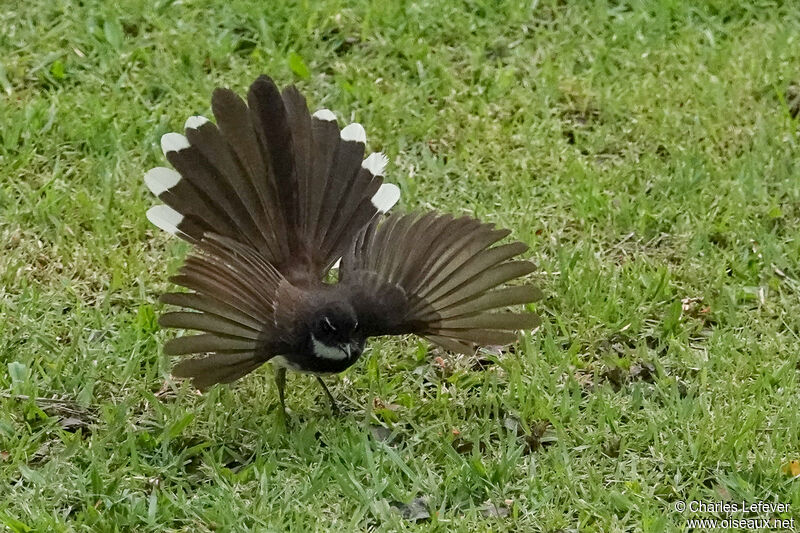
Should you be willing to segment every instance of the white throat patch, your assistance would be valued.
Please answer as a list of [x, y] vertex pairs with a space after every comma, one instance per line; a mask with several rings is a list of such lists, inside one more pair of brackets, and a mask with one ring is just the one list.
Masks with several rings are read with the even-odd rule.
[[345, 345], [345, 349], [330, 346], [319, 341], [312, 335], [311, 335], [313, 350], [316, 356], [324, 359], [335, 360], [344, 360], [350, 358], [350, 345]]

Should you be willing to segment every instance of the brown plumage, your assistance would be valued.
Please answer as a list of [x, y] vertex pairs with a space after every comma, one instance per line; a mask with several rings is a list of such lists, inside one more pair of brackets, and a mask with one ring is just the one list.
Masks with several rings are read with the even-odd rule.
[[[216, 125], [200, 116], [187, 119], [186, 135], [168, 134], [162, 138], [163, 153], [178, 172], [159, 167], [145, 174], [147, 185], [165, 204], [150, 209], [147, 216], [154, 224], [192, 243], [196, 248], [172, 281], [191, 291], [162, 295], [162, 302], [186, 309], [161, 315], [160, 325], [202, 332], [169, 340], [164, 349], [169, 355], [201, 355], [182, 359], [173, 370], [175, 376], [191, 378], [198, 388], [234, 381], [270, 360], [278, 364], [276, 375], [282, 404], [286, 368], [321, 375], [342, 371], [360, 358], [367, 337], [416, 333], [450, 350], [472, 353], [478, 345], [513, 343], [516, 330], [533, 328], [539, 323], [534, 313], [497, 311], [509, 306], [534, 302], [541, 294], [531, 285], [500, 286], [535, 270], [531, 262], [512, 259], [528, 249], [523, 243], [496, 244], [510, 233], [470, 218], [431, 213], [382, 216], [397, 200], [400, 190], [382, 180], [386, 157], [375, 153], [364, 159], [365, 137], [362, 126], [353, 123], [340, 131], [333, 114], [325, 109], [311, 115], [301, 94], [292, 86], [280, 92], [271, 79], [263, 75], [251, 85], [246, 103], [230, 90], [217, 88], [211, 98]], [[330, 268], [342, 256], [338, 284], [324, 282]]]

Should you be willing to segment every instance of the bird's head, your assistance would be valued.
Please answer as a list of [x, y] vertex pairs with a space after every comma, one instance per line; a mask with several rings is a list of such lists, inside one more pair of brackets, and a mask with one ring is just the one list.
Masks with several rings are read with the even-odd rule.
[[310, 325], [309, 338], [311, 350], [316, 357], [333, 361], [355, 361], [361, 354], [364, 348], [365, 338], [360, 332], [357, 317], [355, 311], [349, 303], [334, 303], [323, 307], [314, 314]]

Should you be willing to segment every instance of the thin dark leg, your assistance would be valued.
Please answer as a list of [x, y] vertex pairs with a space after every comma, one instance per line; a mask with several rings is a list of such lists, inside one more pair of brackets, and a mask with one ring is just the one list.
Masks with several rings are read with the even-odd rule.
[[286, 373], [286, 368], [280, 367], [276, 367], [274, 375], [279, 397], [280, 402], [284, 417], [286, 416], [285, 395]]
[[318, 382], [326, 394], [331, 404], [332, 410], [337, 413], [341, 412], [340, 411], [336, 402], [333, 396], [320, 376], [315, 376]]

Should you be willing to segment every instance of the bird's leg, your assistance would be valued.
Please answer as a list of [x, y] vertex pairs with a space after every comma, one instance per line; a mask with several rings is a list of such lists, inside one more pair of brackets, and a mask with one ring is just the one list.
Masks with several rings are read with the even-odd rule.
[[276, 367], [274, 376], [277, 388], [283, 416], [284, 420], [286, 419], [285, 393], [286, 375], [286, 368], [282, 367]]
[[318, 382], [326, 394], [331, 404], [331, 407], [334, 412], [338, 414], [340, 411], [336, 402], [333, 396], [320, 376], [315, 376]]

